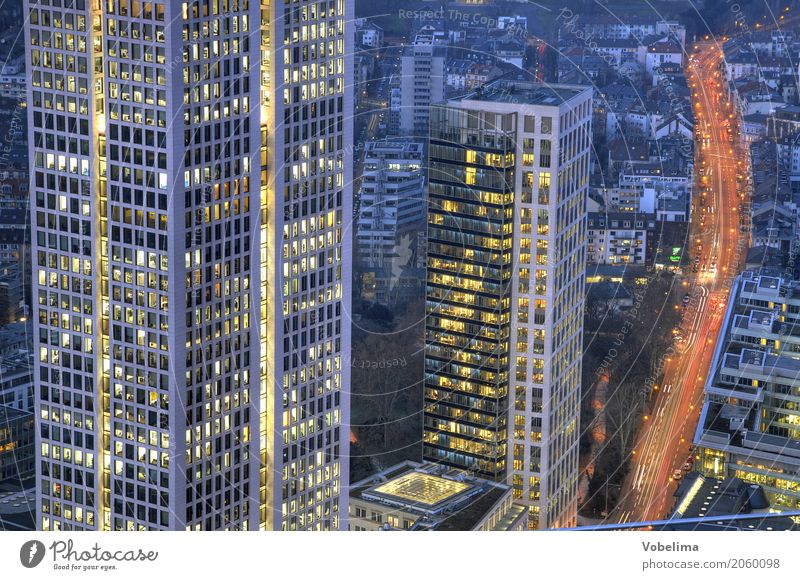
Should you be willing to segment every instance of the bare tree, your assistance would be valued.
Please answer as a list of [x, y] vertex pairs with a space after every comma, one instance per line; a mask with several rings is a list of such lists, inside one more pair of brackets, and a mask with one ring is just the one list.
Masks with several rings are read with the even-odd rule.
[[644, 407], [645, 400], [641, 395], [638, 388], [632, 381], [627, 381], [615, 390], [613, 395], [609, 397], [604, 410], [608, 427], [607, 431], [610, 438], [616, 438], [619, 443], [621, 457], [626, 457], [635, 439], [640, 423], [638, 418]]

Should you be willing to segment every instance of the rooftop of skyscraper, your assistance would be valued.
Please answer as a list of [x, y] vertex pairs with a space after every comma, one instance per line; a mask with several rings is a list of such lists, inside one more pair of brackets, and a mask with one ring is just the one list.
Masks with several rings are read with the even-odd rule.
[[461, 98], [461, 100], [475, 100], [491, 102], [557, 106], [562, 104], [591, 88], [587, 87], [519, 81], [511, 81], [503, 79], [498, 79]]
[[[517, 529], [526, 511], [525, 507], [511, 502], [511, 488], [504, 484], [482, 479], [463, 471], [432, 463], [421, 463], [405, 461], [353, 484], [350, 498], [358, 505], [369, 506], [374, 513], [385, 512], [397, 516], [399, 521], [406, 521], [407, 525], [397, 529], [420, 530], [449, 530], [453, 531], [478, 529], [484, 523], [489, 522], [489, 529]], [[386, 521], [388, 529], [395, 527]]]
[[[796, 518], [771, 514], [769, 501], [760, 485], [747, 483], [739, 478], [730, 478], [724, 479], [707, 477], [698, 472], [691, 472], [681, 483], [675, 492], [676, 504], [669, 523], [656, 528], [664, 531], [763, 530], [797, 530]], [[752, 517], [737, 519], [729, 517], [739, 514], [754, 516], [762, 513], [764, 518]], [[700, 522], [694, 520], [698, 518], [704, 519]], [[714, 519], [724, 517], [723, 521]], [[692, 521], [681, 522], [688, 519]]]

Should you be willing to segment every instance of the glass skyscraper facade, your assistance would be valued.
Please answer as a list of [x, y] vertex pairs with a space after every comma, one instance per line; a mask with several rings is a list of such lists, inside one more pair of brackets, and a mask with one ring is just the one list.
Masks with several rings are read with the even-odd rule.
[[352, 162], [346, 143], [352, 140], [352, 95], [344, 83], [351, 74], [353, 2], [349, 0], [296, 1], [205, 0], [200, 2], [120, 0], [53, 0], [26, 4], [29, 82], [28, 97], [30, 158], [32, 162], [33, 296], [36, 333], [38, 525], [45, 530], [230, 529], [346, 529], [349, 403], [349, 371], [341, 357], [349, 348], [350, 234], [343, 221], [352, 214]]
[[591, 134], [591, 89], [581, 87], [498, 81], [471, 95], [433, 108], [431, 124], [425, 379], [424, 459], [466, 469], [512, 484], [515, 499], [528, 506], [530, 529], [575, 525], [577, 508], [578, 451], [587, 201]]

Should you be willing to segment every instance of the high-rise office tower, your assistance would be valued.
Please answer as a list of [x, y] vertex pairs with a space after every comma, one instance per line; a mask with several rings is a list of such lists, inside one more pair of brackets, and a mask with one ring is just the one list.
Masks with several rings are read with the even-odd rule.
[[474, 94], [433, 108], [431, 122], [428, 229], [425, 376], [424, 459], [471, 470], [482, 476], [511, 483], [516, 499], [528, 506], [531, 529], [575, 525], [578, 470], [579, 409], [586, 246], [586, 214], [592, 110], [591, 88], [499, 81]]
[[399, 131], [417, 137], [428, 134], [431, 105], [443, 100], [444, 96], [447, 41], [445, 33], [437, 30], [433, 26], [425, 25], [416, 35], [413, 42], [405, 50], [401, 58]]
[[153, 1], [131, 0], [54, 0], [26, 3], [29, 132], [32, 166], [32, 200], [37, 413], [38, 526], [44, 529], [347, 529], [349, 372], [340, 355], [349, 348], [350, 235], [345, 222], [352, 213], [351, 185], [352, 91], [345, 87], [351, 66], [352, 0], [253, 2], [249, 0]]
[[[424, 231], [425, 215], [424, 195], [423, 146], [422, 142], [402, 141], [373, 141], [366, 144], [360, 191], [360, 210], [357, 219], [356, 243], [358, 260], [366, 267], [377, 268], [391, 267], [392, 262], [397, 259], [399, 246], [403, 244], [401, 237], [406, 235], [406, 248], [410, 240], [416, 240], [418, 233]], [[403, 265], [408, 262], [408, 256], [404, 257]]]

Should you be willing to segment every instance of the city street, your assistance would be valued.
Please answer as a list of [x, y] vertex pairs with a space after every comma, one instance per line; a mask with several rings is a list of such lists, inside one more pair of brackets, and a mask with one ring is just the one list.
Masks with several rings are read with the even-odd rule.
[[690, 296], [683, 316], [681, 341], [676, 343], [675, 352], [665, 353], [664, 378], [652, 395], [651, 409], [645, 417], [629, 462], [630, 470], [623, 486], [618, 506], [608, 519], [617, 522], [648, 521], [669, 517], [673, 504], [673, 492], [692, 462], [690, 446], [702, 403], [704, 382], [708, 372], [729, 288], [747, 249], [746, 232], [739, 227], [743, 201], [737, 187], [737, 176], [746, 174], [746, 151], [740, 143], [739, 124], [736, 113], [727, 99], [720, 65], [722, 54], [716, 41], [696, 42], [687, 71], [695, 116], [695, 180], [692, 220], [686, 251], [689, 255], [684, 277], [676, 279]]

